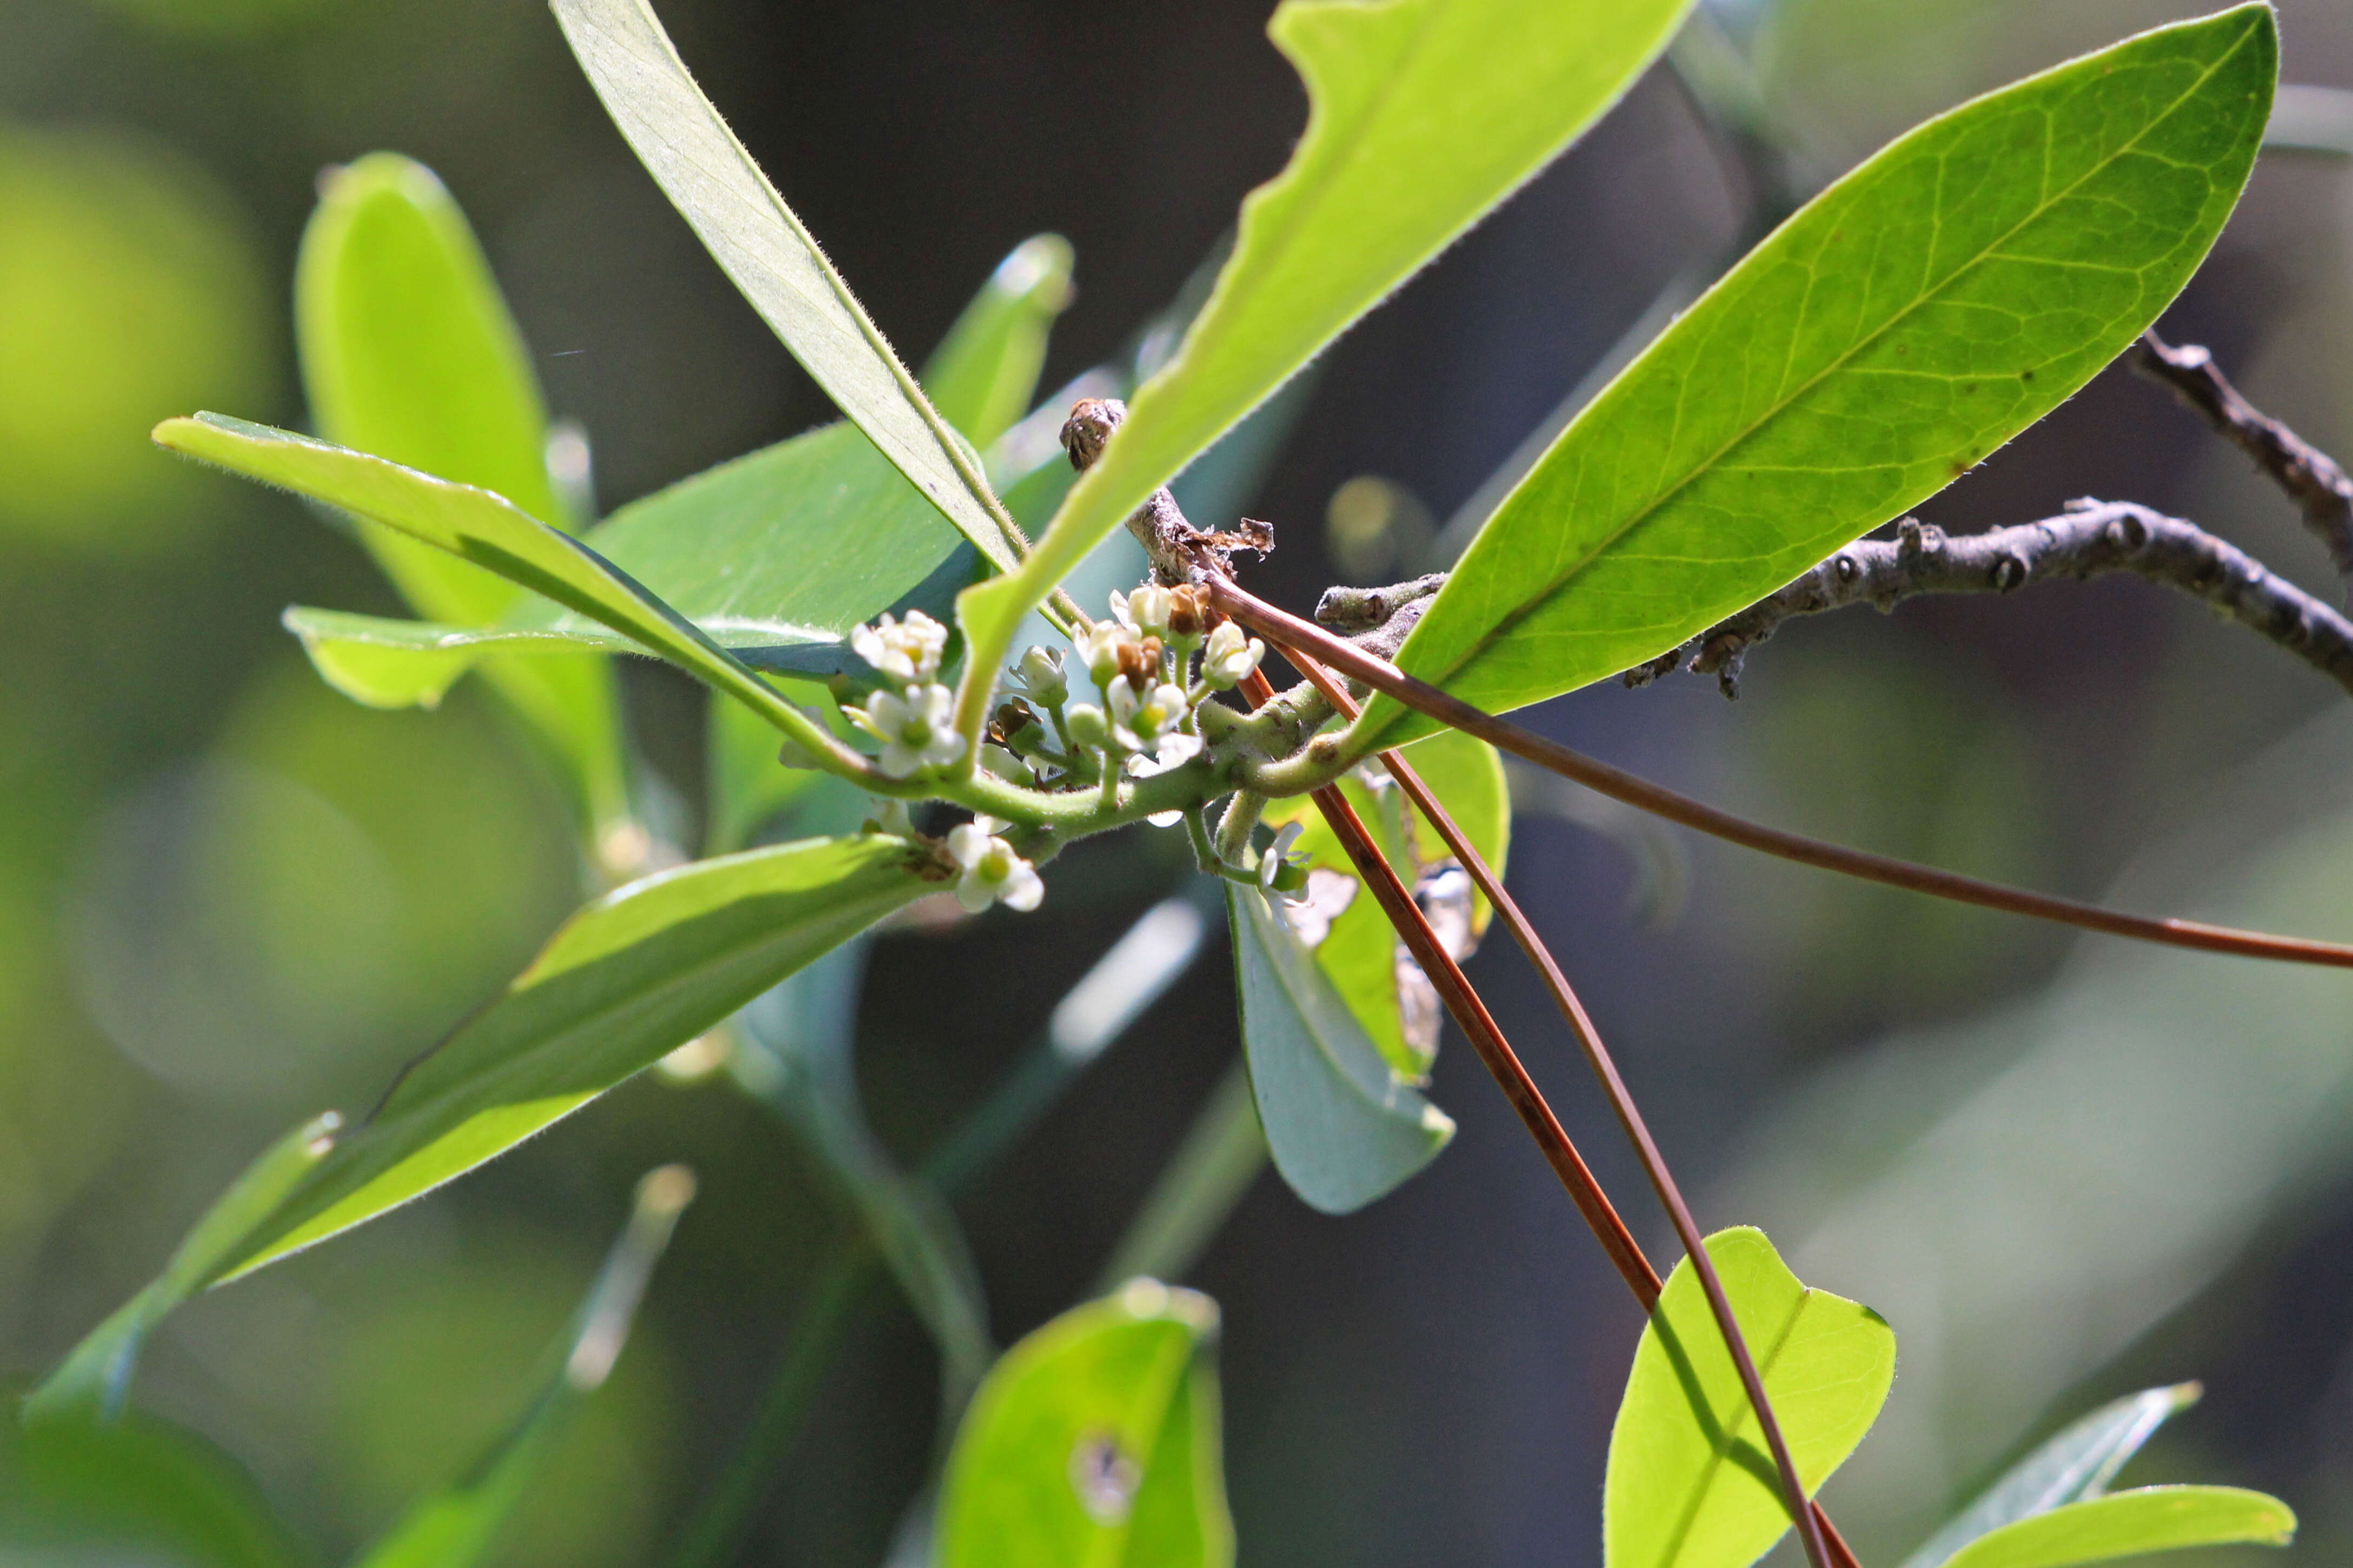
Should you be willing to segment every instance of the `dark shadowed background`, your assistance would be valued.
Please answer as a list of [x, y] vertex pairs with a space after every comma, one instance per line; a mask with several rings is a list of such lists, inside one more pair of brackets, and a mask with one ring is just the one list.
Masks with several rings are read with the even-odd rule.
[[[145, 444], [150, 423], [201, 406], [301, 426], [286, 300], [319, 169], [385, 147], [435, 166], [480, 228], [559, 412], [586, 424], [607, 509], [830, 414], [628, 156], [534, 0], [0, 0], [0, 1364], [37, 1372], [153, 1272], [189, 1219], [269, 1136], [321, 1107], [364, 1108], [394, 1068], [511, 974], [575, 896], [558, 797], [487, 703], [465, 689], [436, 715], [369, 713], [321, 687], [276, 619], [289, 602], [397, 611], [360, 552], [301, 505], [177, 465]], [[1673, 848], [1526, 810], [1510, 877], [1582, 987], [1708, 1225], [1763, 1223], [1807, 1279], [1881, 1309], [1903, 1356], [1883, 1426], [1827, 1495], [1868, 1562], [1894, 1562], [1953, 1500], [2033, 1435], [2117, 1392], [2198, 1376], [2210, 1391], [2131, 1474], [2260, 1485], [2302, 1510], [2305, 1562], [2353, 1550], [2353, 995], [2346, 980], [2092, 942], [1669, 838]], [[1701, 679], [1578, 692], [1533, 715], [1546, 731], [1772, 822], [2056, 891], [2346, 938], [2353, 921], [2353, 719], [2343, 693], [2264, 645], [2135, 581], [1801, 624], [1754, 656], [1736, 706]], [[185, 1311], [150, 1353], [141, 1398], [224, 1444], [311, 1542], [339, 1556], [502, 1426], [649, 1164], [684, 1159], [703, 1180], [617, 1381], [580, 1425], [510, 1560], [574, 1568], [647, 1563], [733, 1435], [846, 1216], [816, 1172], [742, 1095], [645, 1078], [459, 1186]], [[1101, 361], [1171, 298], [1298, 132], [1305, 100], [1251, 5], [663, 3], [681, 53], [906, 356], [922, 355], [1006, 250], [1041, 229], [1074, 243], [1079, 294], [1053, 339], [1049, 387]], [[1541, 1162], [1459, 1039], [1449, 1041], [1432, 1091], [1462, 1131], [1430, 1173], [1360, 1216], [1323, 1219], [1262, 1177], [1194, 1274], [1224, 1308], [1229, 1469], [1245, 1564], [1595, 1563], [1607, 1427], [1641, 1322]], [[1393, 511], [1442, 524], [1672, 280], [1739, 234], [1757, 194], [1663, 68], [1579, 147], [1328, 355], [1288, 447], [1247, 506], [1282, 542], [1252, 585], [1297, 608], [1338, 575], [1324, 542], [1335, 491], [1370, 474]], [[2189, 0], [1735, 0], [1714, 15], [1755, 61], [1783, 176], [1806, 189], [1965, 95], [2200, 6]], [[1082, 1292], [1236, 1044], [1229, 964], [1219, 943], [964, 1207], [1006, 1341]], [[938, 1136], [1170, 873], [1128, 849], [1052, 874], [1042, 911], [879, 947], [859, 1041], [874, 1121], [905, 1156]], [[2353, 162], [2276, 153], [2167, 331], [2211, 345], [2254, 397], [2340, 455], [2353, 450]], [[2327, 563], [2281, 500], [2158, 390], [2116, 371], [1923, 511], [1952, 531], [2027, 520], [2087, 493], [2194, 517], [2332, 598]], [[931, 1443], [932, 1352], [896, 1305], [859, 1330], [745, 1561], [798, 1565], [876, 1563]], [[1471, 969], [1648, 1245], [1671, 1250], [1541, 994], [1501, 941]], [[700, 798], [699, 697], [649, 668], [631, 681], [634, 721], [681, 801]], [[2353, 88], [2353, 7], [2283, 0], [2286, 80]]]

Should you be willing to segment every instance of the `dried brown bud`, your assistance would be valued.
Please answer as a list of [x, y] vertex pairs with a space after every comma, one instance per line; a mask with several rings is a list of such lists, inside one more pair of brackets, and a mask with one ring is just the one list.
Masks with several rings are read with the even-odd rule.
[[1119, 672], [1138, 693], [1148, 691], [1159, 676], [1163, 646], [1157, 637], [1147, 637], [1139, 642], [1122, 642], [1118, 647]]
[[1035, 721], [1035, 715], [1024, 701], [1015, 698], [1000, 705], [994, 712], [991, 728], [994, 734], [1003, 738], [1010, 738]]
[[1126, 414], [1125, 405], [1118, 399], [1089, 399], [1075, 403], [1060, 432], [1060, 439], [1073, 468], [1082, 471], [1091, 468]]
[[1213, 628], [1218, 616], [1208, 601], [1206, 591], [1197, 585], [1186, 584], [1172, 591], [1169, 621], [1170, 631], [1176, 637], [1190, 638], [1201, 637]]

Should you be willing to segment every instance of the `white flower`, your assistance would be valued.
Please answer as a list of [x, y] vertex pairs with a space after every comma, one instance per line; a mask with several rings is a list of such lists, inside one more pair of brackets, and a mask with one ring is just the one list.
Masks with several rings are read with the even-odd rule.
[[1217, 689], [1229, 689], [1249, 676], [1257, 668], [1264, 653], [1264, 642], [1255, 637], [1246, 639], [1239, 625], [1229, 621], [1219, 624], [1210, 634], [1201, 658], [1200, 672], [1203, 679]]
[[1303, 825], [1295, 821], [1283, 826], [1273, 843], [1261, 855], [1258, 876], [1263, 891], [1291, 902], [1300, 902], [1307, 897], [1310, 882], [1307, 868], [1310, 857], [1293, 848], [1303, 832]]
[[987, 831], [996, 823], [985, 817], [953, 827], [947, 837], [948, 853], [961, 869], [955, 897], [966, 912], [977, 914], [999, 900], [1013, 910], [1025, 912], [1036, 909], [1043, 897], [1043, 884], [1030, 862], [1016, 855], [1005, 840]]
[[1023, 654], [1015, 671], [1008, 678], [1008, 685], [1044, 707], [1050, 708], [1060, 704], [1066, 699], [1068, 689], [1064, 670], [1064, 655], [1060, 649], [1032, 646]]
[[1149, 777], [1181, 766], [1200, 753], [1206, 744], [1199, 736], [1175, 731], [1160, 736], [1152, 761], [1140, 752], [1128, 757], [1124, 764], [1125, 770], [1131, 776], [1141, 778]]
[[1098, 689], [1107, 688], [1120, 671], [1120, 652], [1123, 647], [1136, 641], [1133, 630], [1118, 621], [1093, 622], [1079, 631], [1074, 640], [1077, 652], [1087, 667]]
[[966, 742], [952, 726], [953, 693], [944, 685], [904, 687], [903, 696], [886, 691], [874, 692], [864, 709], [845, 708], [844, 714], [883, 744], [879, 767], [887, 776], [904, 779], [923, 769], [946, 767], [963, 756]]
[[1113, 682], [1108, 692], [1114, 737], [1124, 751], [1154, 751], [1159, 749], [1164, 738], [1175, 732], [1189, 710], [1185, 691], [1175, 684], [1164, 682], [1140, 695], [1126, 680]]
[[1171, 590], [1149, 583], [1127, 594], [1113, 591], [1110, 595], [1111, 607], [1117, 620], [1138, 637], [1167, 637], [1172, 604]]
[[911, 609], [902, 622], [884, 614], [873, 627], [853, 627], [849, 637], [854, 652], [875, 669], [902, 682], [929, 682], [936, 676], [948, 635], [947, 628], [921, 611]]

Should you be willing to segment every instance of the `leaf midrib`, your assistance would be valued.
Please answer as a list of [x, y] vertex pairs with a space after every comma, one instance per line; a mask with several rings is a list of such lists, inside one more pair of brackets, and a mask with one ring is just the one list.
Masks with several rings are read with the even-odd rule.
[[[2016, 225], [1988, 244], [1974, 258], [1911, 302], [1757, 418], [1609, 534], [1597, 541], [1588, 552], [1487, 630], [1438, 677], [1424, 677], [1443, 687], [1481, 658], [1517, 625], [1550, 601], [1629, 534], [1640, 528], [1690, 485], [1719, 468], [1727, 457], [1807, 395], [1817, 385], [1986, 262], [2008, 242], [2090, 180], [2107, 170], [2174, 114], [2242, 49], [2253, 33], [2246, 32], [2201, 73], [2195, 82], [2127, 141], [2059, 193], [2045, 199]], [[2046, 133], [2043, 143], [2047, 159], [2050, 136]]]
[[[1752, 1422], [1755, 1412], [1743, 1393], [1730, 1420], [1723, 1422], [1723, 1442], [1713, 1447], [1709, 1459], [1702, 1468], [1683, 1512], [1658, 1561], [1661, 1568], [1668, 1568], [1677, 1561], [1729, 1455], [1737, 1443], [1741, 1429]], [[1768, 1380], [1814, 1291], [1802, 1288], [1792, 1308], [1757, 1362], [1759, 1383]], [[1712, 1334], [1715, 1326], [1711, 1322], [1707, 1327]]]

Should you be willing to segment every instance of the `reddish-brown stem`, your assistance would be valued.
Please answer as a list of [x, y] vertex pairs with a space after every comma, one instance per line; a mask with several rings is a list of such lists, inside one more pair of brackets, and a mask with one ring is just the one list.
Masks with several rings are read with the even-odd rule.
[[[1490, 903], [1542, 978], [1588, 1059], [1701, 1282], [1715, 1321], [1755, 1412], [1780, 1476], [1785, 1496], [1811, 1563], [1852, 1568], [1854, 1558], [1819, 1505], [1807, 1498], [1784, 1434], [1694, 1216], [1597, 1028], [1552, 955], [1501, 881], [1409, 763], [1395, 752], [1385, 752], [1379, 759], [1415, 807], [1429, 820]], [[1288, 646], [1279, 649], [1320, 690], [1340, 714], [1353, 721], [1359, 710], [1346, 691], [1320, 664]], [[1646, 1312], [1655, 1308], [1657, 1290], [1635, 1290]]]
[[2183, 920], [2138, 917], [1831, 844], [1747, 821], [1591, 758], [1480, 710], [1303, 619], [1266, 604], [1227, 580], [1211, 576], [1205, 583], [1217, 607], [1271, 639], [1303, 649], [1409, 707], [1627, 805], [1743, 847], [1813, 867], [1957, 901], [2136, 940], [2196, 950], [2336, 967], [2353, 967], [2353, 945], [2260, 933]]
[[[1661, 1281], [1504, 1036], [1367, 833], [1353, 808], [1336, 788], [1325, 788], [1312, 796], [1372, 893], [1528, 1131], [1630, 1289], [1648, 1305], [1657, 1300]], [[1254, 706], [1272, 696], [1271, 688], [1255, 671], [1240, 689]]]

